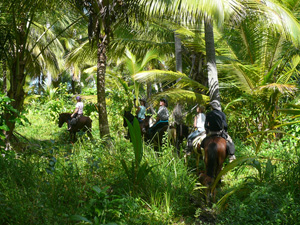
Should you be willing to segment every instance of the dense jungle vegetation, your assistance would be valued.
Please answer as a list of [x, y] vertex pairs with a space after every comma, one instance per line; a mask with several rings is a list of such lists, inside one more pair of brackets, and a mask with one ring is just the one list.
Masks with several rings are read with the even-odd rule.
[[[0, 8], [0, 224], [299, 224], [300, 208], [299, 120], [300, 110], [299, 81], [300, 45], [299, 3], [295, 0], [209, 0], [159, 0], [65, 0], [1, 0]], [[171, 124], [182, 123], [192, 127], [197, 105], [206, 106], [206, 112], [210, 112], [209, 101], [219, 100], [226, 115], [230, 134], [235, 144], [237, 159], [231, 163], [226, 159], [221, 175], [222, 184], [216, 184], [216, 200], [207, 199], [207, 187], [200, 183], [198, 174], [206, 168], [202, 159], [198, 164], [194, 153], [185, 155], [186, 139], [180, 147], [179, 153], [166, 133], [158, 153], [152, 143], [144, 142], [135, 124], [126, 129], [123, 125], [125, 109], [135, 114], [136, 99], [146, 99], [149, 114], [157, 110], [159, 100], [162, 96], [168, 100]], [[74, 111], [77, 96], [81, 96], [84, 104], [84, 114], [92, 119], [92, 139], [84, 132], [77, 133], [77, 141], [71, 141], [66, 123], [59, 129], [58, 124], [59, 113]], [[126, 139], [128, 129], [134, 141]]]

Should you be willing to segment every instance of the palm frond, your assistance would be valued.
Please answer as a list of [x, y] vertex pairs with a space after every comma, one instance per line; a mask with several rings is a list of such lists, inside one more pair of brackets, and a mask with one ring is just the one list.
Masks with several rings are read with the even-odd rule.
[[278, 91], [279, 92], [282, 94], [293, 94], [297, 89], [295, 85], [284, 84], [272, 83], [273, 84], [263, 85], [265, 86], [261, 86], [257, 89], [261, 90], [265, 90], [269, 91], [274, 92]]
[[95, 64], [96, 62], [96, 50], [95, 48], [91, 48], [91, 46], [88, 40], [87, 40], [82, 43], [76, 48], [71, 51], [66, 57], [66, 65], [69, 66], [73, 64], [80, 64], [84, 61], [87, 65], [88, 63]]
[[163, 97], [167, 97], [169, 101], [169, 103], [175, 104], [179, 102], [190, 103], [190, 104], [199, 103], [205, 104], [205, 103], [209, 102], [210, 99], [209, 96], [194, 92], [189, 90], [185, 90], [180, 88], [171, 88], [156, 94], [151, 97], [150, 102], [156, 103]]
[[180, 81], [176, 84], [180, 87], [195, 87], [198, 89], [203, 90], [201, 89], [207, 90], [207, 87], [206, 87], [199, 83], [191, 79], [183, 73], [171, 71], [155, 70], [151, 70], [147, 71], [143, 71], [138, 73], [133, 76], [135, 80], [136, 80], [140, 82], [166, 82], [169, 84], [176, 81], [180, 79]]
[[285, 69], [284, 73], [282, 73], [281, 77], [280, 75], [276, 82], [279, 83], [285, 84], [289, 82], [292, 76], [297, 75], [299, 75], [298, 66], [300, 62], [300, 57], [299, 55], [295, 55], [289, 62], [289, 65], [285, 67]]

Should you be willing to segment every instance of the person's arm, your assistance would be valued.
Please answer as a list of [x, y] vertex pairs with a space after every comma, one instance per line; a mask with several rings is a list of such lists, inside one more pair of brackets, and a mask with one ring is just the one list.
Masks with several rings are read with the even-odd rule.
[[156, 122], [158, 122], [160, 120], [160, 116], [162, 112], [162, 108], [161, 106], [158, 110], [156, 118]]
[[71, 113], [71, 117], [72, 117], [78, 112], [79, 108], [77, 106], [73, 113], [72, 115]]
[[206, 116], [205, 121], [205, 126], [204, 124], [205, 130], [208, 130], [209, 126], [209, 124], [208, 120], [210, 116], [210, 114], [209, 112]]
[[197, 116], [195, 116], [194, 119], [194, 128], [197, 128]]
[[140, 105], [136, 111], [136, 115], [138, 115], [139, 111], [140, 113], [141, 108]]

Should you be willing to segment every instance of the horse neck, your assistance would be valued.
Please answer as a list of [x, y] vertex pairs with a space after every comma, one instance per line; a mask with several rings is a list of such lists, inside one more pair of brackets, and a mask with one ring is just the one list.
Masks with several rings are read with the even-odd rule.
[[71, 113], [62, 113], [61, 115], [64, 121], [68, 121], [71, 117]]

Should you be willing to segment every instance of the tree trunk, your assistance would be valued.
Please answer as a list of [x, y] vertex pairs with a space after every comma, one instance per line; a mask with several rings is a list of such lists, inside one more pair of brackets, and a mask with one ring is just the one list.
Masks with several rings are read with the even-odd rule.
[[175, 52], [176, 66], [176, 70], [177, 72], [181, 72], [182, 74], [182, 49], [181, 40], [175, 32], [174, 36], [175, 42]]
[[76, 92], [75, 89], [75, 79], [74, 74], [72, 74], [71, 81], [71, 91], [74, 96]]
[[100, 137], [103, 137], [107, 135], [109, 136], [109, 127], [108, 123], [106, 106], [105, 93], [105, 82], [106, 62], [106, 41], [103, 41], [103, 37], [100, 37], [99, 41], [97, 45], [97, 93], [99, 121], [99, 125]]
[[25, 97], [24, 87], [26, 75], [25, 72], [25, 67], [26, 61], [25, 56], [24, 47], [26, 40], [26, 34], [24, 30], [25, 25], [22, 22], [19, 28], [19, 32], [17, 33], [19, 38], [18, 43], [16, 46], [17, 50], [16, 51], [16, 56], [14, 61], [11, 66], [10, 71], [10, 87], [7, 93], [8, 97], [14, 100], [11, 104], [13, 108], [19, 112], [13, 112], [12, 114], [8, 113], [5, 113], [4, 117], [7, 126], [10, 130], [5, 132], [6, 142], [6, 146], [9, 146], [15, 127], [15, 119], [17, 118], [17, 114], [22, 110]]
[[208, 80], [209, 94], [211, 101], [216, 100], [220, 101], [219, 87], [217, 69], [216, 64], [215, 53], [214, 38], [213, 29], [213, 25], [211, 20], [206, 19], [205, 22], [205, 34], [206, 54], [207, 60]]
[[[14, 62], [11, 72], [10, 77], [10, 88], [8, 92], [7, 91], [7, 96], [12, 99], [14, 99], [11, 104], [13, 108], [17, 110], [19, 112], [22, 110], [23, 104], [25, 97], [24, 87], [25, 81], [26, 76], [24, 72], [25, 67], [25, 63], [24, 61]], [[11, 139], [13, 132], [15, 128], [15, 118], [17, 118], [17, 113], [6, 113], [4, 117], [5, 117], [6, 124], [10, 130], [5, 132], [6, 139], [6, 143], [9, 143]]]
[[[182, 47], [181, 40], [175, 32], [175, 49], [176, 67], [176, 71], [182, 73]], [[181, 124], [182, 122], [183, 117], [182, 116], [182, 105], [179, 103], [177, 103], [177, 104], [174, 110], [173, 109], [173, 114], [172, 114], [174, 119], [177, 124]], [[178, 82], [182, 79], [180, 78], [175, 81]]]
[[3, 70], [3, 86], [2, 90], [4, 94], [5, 93], [6, 95], [7, 91], [7, 71], [6, 62], [4, 59], [2, 62], [3, 68], [2, 66]]

